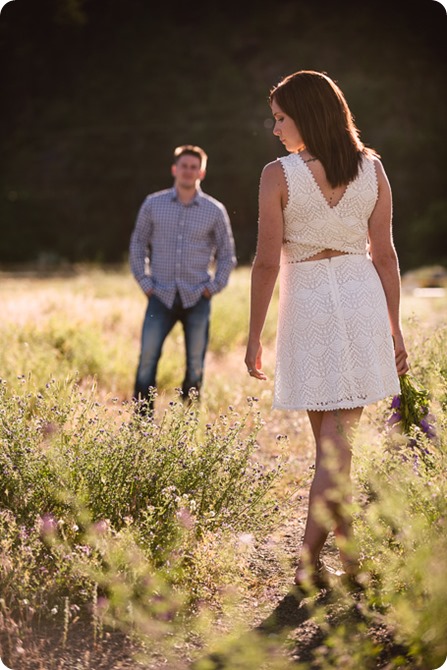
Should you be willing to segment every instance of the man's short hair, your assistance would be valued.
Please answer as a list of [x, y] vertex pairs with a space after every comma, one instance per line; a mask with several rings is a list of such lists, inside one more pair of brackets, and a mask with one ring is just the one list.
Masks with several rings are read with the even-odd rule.
[[177, 147], [174, 151], [174, 163], [177, 163], [181, 156], [186, 155], [191, 155], [196, 157], [200, 160], [201, 164], [201, 169], [205, 170], [206, 168], [208, 157], [205, 151], [201, 147], [194, 145], [182, 145]]

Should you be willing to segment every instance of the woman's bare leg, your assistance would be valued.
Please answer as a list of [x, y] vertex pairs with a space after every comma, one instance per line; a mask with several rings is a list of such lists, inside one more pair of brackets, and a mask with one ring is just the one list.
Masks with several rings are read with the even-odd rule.
[[349, 553], [352, 540], [351, 520], [345, 508], [351, 499], [351, 452], [352, 440], [359, 422], [363, 408], [323, 412], [308, 412], [309, 417], [316, 444], [316, 454], [315, 473], [310, 490], [308, 512], [302, 548], [302, 556], [297, 572], [301, 570], [306, 562], [310, 566], [317, 566], [320, 553], [331, 529], [335, 532], [342, 562], [345, 568], [356, 558]]

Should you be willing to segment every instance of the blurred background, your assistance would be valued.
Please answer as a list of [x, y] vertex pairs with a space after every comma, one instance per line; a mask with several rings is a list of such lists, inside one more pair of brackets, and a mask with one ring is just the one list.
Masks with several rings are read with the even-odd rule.
[[365, 144], [379, 151], [393, 187], [395, 239], [403, 272], [424, 265], [447, 265], [446, 119], [447, 15], [442, 5], [434, 0], [365, 0], [361, 1], [281, 0], [266, 4], [228, 1], [74, 0], [12, 0], [3, 7], [0, 17], [0, 156], [0, 268], [32, 263], [49, 268], [77, 262], [121, 263], [126, 260], [130, 236], [139, 207], [148, 193], [171, 186], [170, 166], [173, 148], [180, 143], [200, 144], [209, 154], [208, 172], [202, 188], [225, 204], [232, 222], [240, 265], [252, 261], [256, 239], [258, 182], [263, 165], [286, 152], [273, 134], [267, 92], [281, 77], [299, 69], [321, 69], [338, 82], [346, 96]]

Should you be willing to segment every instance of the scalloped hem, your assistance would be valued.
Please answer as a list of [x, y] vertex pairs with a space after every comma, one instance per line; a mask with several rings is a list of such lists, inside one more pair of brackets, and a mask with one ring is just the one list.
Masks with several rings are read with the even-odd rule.
[[395, 391], [382, 395], [381, 395], [373, 399], [360, 399], [349, 402], [340, 401], [335, 403], [327, 403], [326, 405], [308, 406], [285, 405], [280, 403], [273, 402], [272, 409], [275, 409], [289, 411], [333, 411], [343, 409], [353, 409], [362, 408], [369, 405], [374, 404], [389, 397], [396, 395], [400, 391], [394, 392]]

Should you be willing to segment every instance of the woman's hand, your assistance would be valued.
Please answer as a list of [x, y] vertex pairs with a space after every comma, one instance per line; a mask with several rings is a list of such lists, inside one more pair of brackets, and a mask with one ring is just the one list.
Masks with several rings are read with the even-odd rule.
[[401, 333], [398, 333], [393, 335], [395, 358], [396, 367], [398, 375], [401, 376], [408, 372], [409, 368], [408, 361], [407, 363], [408, 355], [405, 346], [403, 337]]
[[245, 361], [249, 375], [258, 379], [266, 381], [267, 377], [262, 370], [262, 346], [259, 341], [255, 343], [249, 343], [247, 346]]

